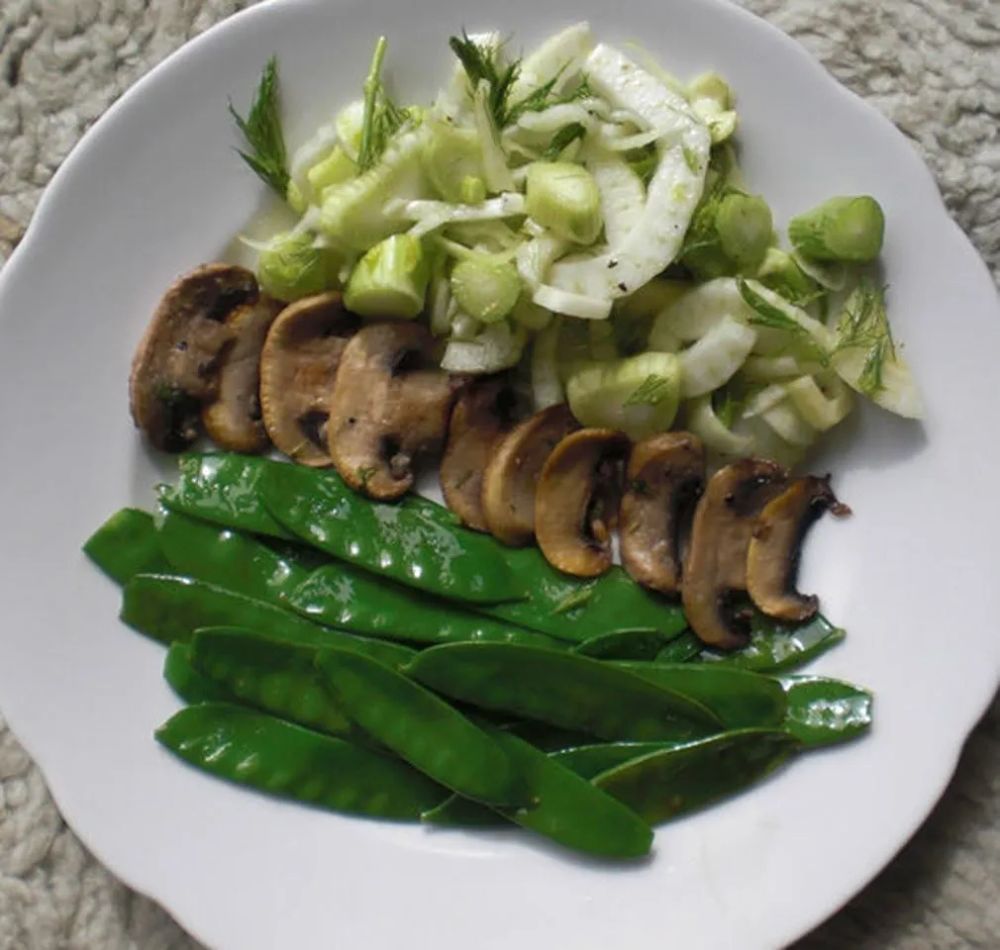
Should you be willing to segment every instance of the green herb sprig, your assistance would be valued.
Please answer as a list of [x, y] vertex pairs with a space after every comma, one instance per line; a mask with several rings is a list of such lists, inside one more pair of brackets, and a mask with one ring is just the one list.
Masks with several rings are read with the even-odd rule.
[[268, 185], [284, 199], [287, 193], [290, 176], [287, 167], [287, 156], [280, 115], [277, 61], [272, 55], [264, 68], [250, 109], [246, 117], [241, 116], [230, 101], [228, 109], [250, 149], [239, 153], [248, 166]]

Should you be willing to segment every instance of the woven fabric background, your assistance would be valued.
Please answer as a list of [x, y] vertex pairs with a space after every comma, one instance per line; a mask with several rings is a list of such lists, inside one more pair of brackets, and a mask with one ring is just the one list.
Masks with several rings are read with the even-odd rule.
[[[797, 38], [843, 82], [894, 121], [928, 162], [954, 216], [1000, 280], [1000, 0], [747, 0], [747, 6]], [[0, 265], [26, 229], [42, 188], [85, 130], [134, 81], [183, 42], [248, 3], [237, 0], [2, 0], [0, 7]], [[952, 785], [926, 824], [881, 875], [849, 905], [801, 943], [807, 950], [958, 950], [962, 948], [1000, 948], [1000, 703], [996, 702], [968, 742]], [[124, 886], [84, 849], [61, 819], [39, 772], [0, 719], [0, 950], [48, 950], [52, 948], [170, 950], [197, 947], [159, 907]]]

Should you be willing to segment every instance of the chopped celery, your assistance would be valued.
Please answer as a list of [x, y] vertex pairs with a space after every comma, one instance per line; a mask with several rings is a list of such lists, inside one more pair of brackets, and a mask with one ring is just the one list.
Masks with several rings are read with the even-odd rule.
[[[465, 179], [483, 180], [483, 151], [477, 134], [473, 129], [461, 128], [445, 122], [428, 123], [426, 128], [427, 140], [421, 157], [425, 174], [436, 192], [447, 201], [470, 203], [463, 194]], [[485, 198], [485, 184], [482, 184], [483, 194], [478, 200]]]
[[407, 234], [398, 234], [387, 238], [370, 249], [355, 266], [345, 290], [344, 301], [348, 309], [363, 316], [393, 318], [412, 318], [423, 310], [430, 273], [430, 267], [419, 240]]
[[513, 310], [521, 293], [522, 282], [514, 264], [485, 254], [481, 254], [459, 261], [453, 268], [450, 279], [451, 291], [459, 307], [471, 316], [484, 323], [492, 323], [504, 318]]
[[860, 263], [873, 261], [881, 250], [884, 231], [884, 215], [878, 202], [870, 196], [838, 196], [830, 199], [818, 206], [793, 218], [788, 225], [789, 240], [803, 256], [820, 261], [842, 261]]
[[342, 262], [338, 253], [330, 248], [317, 246], [314, 235], [306, 231], [290, 231], [279, 235], [260, 247], [257, 266], [257, 276], [263, 290], [278, 300], [292, 301], [338, 287], [338, 273]]
[[528, 167], [526, 186], [526, 211], [532, 219], [564, 239], [581, 244], [589, 244], [596, 240], [602, 228], [601, 207], [601, 195], [593, 177], [584, 167], [566, 162], [537, 162]]
[[715, 225], [722, 251], [741, 268], [756, 268], [762, 260], [772, 240], [773, 226], [771, 210], [761, 197], [732, 192], [721, 199], [715, 215]]

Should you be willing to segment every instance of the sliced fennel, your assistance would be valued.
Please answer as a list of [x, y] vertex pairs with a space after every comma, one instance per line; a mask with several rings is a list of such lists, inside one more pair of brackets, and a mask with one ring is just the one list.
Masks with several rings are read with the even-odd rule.
[[491, 373], [512, 367], [520, 361], [526, 335], [522, 328], [512, 328], [505, 320], [487, 326], [471, 340], [451, 340], [447, 345], [441, 363], [442, 368], [450, 372]]
[[682, 395], [686, 398], [704, 395], [722, 386], [736, 373], [754, 346], [756, 334], [749, 326], [726, 315], [698, 340], [680, 353], [679, 359], [683, 376]]

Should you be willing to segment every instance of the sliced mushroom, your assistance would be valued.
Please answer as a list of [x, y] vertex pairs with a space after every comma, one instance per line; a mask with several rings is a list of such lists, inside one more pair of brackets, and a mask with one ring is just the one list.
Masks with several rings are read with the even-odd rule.
[[754, 604], [767, 616], [790, 622], [799, 622], [811, 618], [819, 608], [816, 595], [803, 595], [795, 589], [802, 539], [813, 523], [827, 510], [838, 516], [849, 514], [849, 508], [838, 501], [830, 487], [828, 478], [809, 476], [795, 479], [782, 493], [768, 502], [761, 511], [749, 543], [747, 559], [747, 589]]
[[217, 370], [221, 356], [234, 340], [234, 330], [226, 322], [231, 311], [258, 299], [258, 287], [254, 275], [243, 267], [214, 263], [202, 266], [176, 281], [161, 300], [134, 356], [129, 383], [131, 412], [135, 423], [157, 448], [173, 452], [181, 451], [197, 438], [202, 405], [216, 398], [218, 387]]
[[617, 519], [618, 462], [625, 456], [630, 442], [624, 433], [610, 429], [589, 428], [573, 432], [560, 441], [546, 461], [538, 481], [535, 499], [535, 532], [539, 547], [546, 558], [557, 569], [576, 576], [592, 577], [605, 573], [612, 564], [612, 532]]
[[445, 451], [440, 466], [440, 481], [446, 505], [469, 527], [483, 532], [488, 530], [482, 503], [483, 476], [496, 442], [511, 427], [517, 399], [507, 379], [489, 377], [473, 382], [459, 395], [451, 415]]
[[346, 346], [329, 401], [328, 449], [336, 469], [350, 486], [375, 498], [386, 500], [400, 497], [412, 486], [416, 461], [437, 451], [443, 442], [454, 397], [464, 380], [441, 371], [435, 356], [435, 341], [427, 329], [419, 323], [396, 321], [367, 325]]
[[665, 593], [678, 593], [681, 582], [681, 525], [703, 487], [705, 474], [705, 455], [702, 443], [696, 436], [686, 432], [671, 432], [652, 436], [634, 445], [629, 458], [620, 513], [620, 535], [622, 563], [628, 573], [640, 584]]
[[524, 545], [531, 541], [535, 533], [535, 497], [537, 483], [546, 460], [558, 443], [579, 426], [566, 404], [558, 404], [536, 413], [513, 428], [495, 444], [492, 456], [483, 476], [482, 507], [489, 532], [508, 545]]
[[358, 328], [360, 319], [343, 308], [340, 293], [330, 292], [300, 300], [284, 308], [270, 327], [261, 356], [260, 377], [260, 397], [263, 420], [268, 435], [277, 448], [297, 462], [314, 467], [330, 466], [332, 462], [327, 447], [326, 431], [329, 412], [329, 398], [348, 339]]
[[226, 319], [226, 326], [233, 331], [236, 340], [223, 353], [218, 368], [218, 397], [202, 409], [202, 422], [209, 437], [222, 448], [235, 452], [252, 453], [264, 451], [270, 443], [262, 418], [260, 399], [260, 370], [262, 350], [269, 328], [284, 305], [263, 293], [255, 303], [244, 305], [232, 311]]
[[743, 459], [724, 467], [710, 479], [695, 511], [681, 588], [683, 607], [690, 626], [702, 641], [715, 648], [730, 649], [744, 645], [748, 638], [747, 612], [733, 611], [732, 595], [746, 590], [747, 552], [757, 516], [764, 505], [782, 491], [787, 483], [787, 471], [777, 463], [760, 459]]

